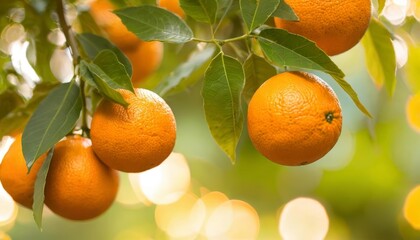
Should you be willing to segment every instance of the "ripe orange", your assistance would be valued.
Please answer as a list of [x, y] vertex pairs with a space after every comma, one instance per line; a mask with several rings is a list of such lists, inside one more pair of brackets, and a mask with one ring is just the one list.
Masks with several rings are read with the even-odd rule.
[[116, 196], [119, 182], [118, 173], [108, 167], [99, 160], [92, 150], [90, 140], [79, 136], [71, 136], [56, 144], [47, 177], [45, 188], [45, 204], [55, 213], [65, 218], [73, 220], [87, 220], [98, 216], [106, 211], [112, 204]]
[[44, 161], [46, 156], [45, 154], [36, 160], [29, 173], [26, 164], [22, 151], [22, 136], [23, 135], [19, 134], [2, 160], [0, 167], [0, 181], [4, 188], [10, 195], [15, 201], [23, 206], [31, 209], [33, 202], [34, 186], [36, 179], [37, 174], [42, 165]]
[[150, 42], [140, 42], [135, 48], [128, 51], [124, 51], [125, 54], [129, 59], [132, 65], [133, 73], [131, 80], [136, 87], [146, 78], [158, 68], [161, 63], [163, 56], [163, 43], [158, 41], [152, 41]]
[[180, 6], [179, 0], [158, 0], [158, 5], [163, 8], [167, 9], [167, 10], [172, 12], [178, 15], [179, 17], [184, 18], [185, 16], [185, 14], [183, 10]]
[[337, 0], [333, 1], [317, 0], [310, 1], [306, 0], [285, 0], [292, 8], [301, 21], [296, 22], [288, 21], [279, 18], [275, 18], [275, 23], [276, 27], [281, 28], [293, 33], [301, 35], [313, 41], [329, 55], [336, 55], [345, 52], [357, 44], [364, 34], [369, 25], [371, 13], [371, 0]]
[[139, 172], [147, 170], [160, 164], [169, 156], [173, 149], [176, 137], [176, 125], [174, 116], [170, 108], [162, 98], [153, 92], [145, 89], [136, 89], [135, 94], [129, 91], [120, 89], [119, 91], [123, 97], [129, 104], [127, 108], [105, 99], [98, 106], [93, 116], [91, 124], [91, 137], [94, 151], [103, 162], [112, 168], [126, 172]]
[[256, 149], [269, 159], [274, 162], [284, 165], [302, 165], [314, 162], [322, 157], [335, 145], [341, 132], [342, 120], [341, 108], [338, 100], [332, 89], [323, 81], [314, 75], [300, 72], [286, 72], [277, 75], [269, 79], [260, 86], [251, 99], [248, 109], [248, 129], [250, 138]]
[[90, 13], [92, 17], [98, 25], [98, 26], [102, 28], [108, 37], [111, 42], [121, 49], [131, 49], [136, 47], [140, 41], [140, 40], [134, 33], [130, 32], [122, 22], [119, 17], [111, 12], [116, 9], [113, 4], [107, 0], [97, 0], [92, 2], [90, 6]]

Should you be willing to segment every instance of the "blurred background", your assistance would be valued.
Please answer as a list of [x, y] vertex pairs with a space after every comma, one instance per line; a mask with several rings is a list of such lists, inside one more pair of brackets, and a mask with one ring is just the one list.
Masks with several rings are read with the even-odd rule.
[[[239, 142], [237, 162], [233, 165], [213, 140], [205, 120], [201, 95], [201, 81], [188, 89], [177, 94], [165, 97], [175, 115], [177, 123], [177, 140], [174, 152], [163, 164], [146, 172], [135, 174], [120, 173], [121, 185], [116, 201], [104, 215], [86, 222], [75, 222], [63, 219], [44, 209], [42, 232], [36, 227], [31, 211], [16, 204], [0, 185], [0, 239], [108, 239], [112, 240], [147, 239], [305, 239], [351, 240], [378, 239], [384, 240], [407, 239], [420, 239], [420, 103], [408, 109], [409, 100], [420, 98], [415, 93], [420, 83], [420, 23], [420, 0], [388, 0], [381, 15], [394, 29], [395, 34], [393, 42], [398, 64], [396, 92], [392, 97], [372, 81], [367, 71], [363, 46], [359, 44], [348, 52], [332, 58], [346, 75], [346, 80], [350, 83], [373, 116], [370, 120], [358, 110], [348, 96], [329, 76], [316, 73], [330, 84], [339, 97], [343, 111], [343, 130], [340, 138], [333, 150], [320, 160], [307, 166], [287, 167], [275, 164], [265, 158], [254, 149], [245, 129]], [[21, 41], [26, 33], [19, 19], [23, 16], [19, 9], [14, 9], [6, 25], [3, 21], [0, 45], [2, 64], [9, 55], [15, 70], [20, 70], [27, 81], [22, 82], [8, 75], [7, 80], [14, 83], [23, 97], [31, 98], [31, 90], [39, 79], [30, 63], [30, 48], [26, 54], [29, 42]], [[165, 48], [163, 61], [159, 69], [147, 80], [152, 84], [169, 74], [180, 61], [176, 46], [167, 44]], [[60, 66], [60, 73], [53, 73], [58, 80], [66, 81], [72, 78], [73, 70], [68, 52], [58, 47], [48, 67]], [[0, 160], [13, 141], [12, 137], [4, 136], [0, 146]], [[63, 45], [61, 33], [52, 31], [49, 36], [54, 44]]]

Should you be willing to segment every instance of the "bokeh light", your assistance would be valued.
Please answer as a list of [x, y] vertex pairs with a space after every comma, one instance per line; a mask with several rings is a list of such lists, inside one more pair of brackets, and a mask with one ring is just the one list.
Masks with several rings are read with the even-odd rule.
[[51, 71], [56, 79], [61, 82], [66, 83], [66, 82], [70, 82], [74, 75], [74, 69], [72, 59], [69, 53], [67, 48], [63, 49], [58, 47], [54, 51], [51, 57], [50, 62], [50, 67]]
[[9, 194], [5, 191], [3, 187], [0, 182], [0, 230], [2, 231], [6, 231], [12, 228], [16, 219], [18, 211], [18, 207], [17, 205]]
[[260, 226], [259, 221], [259, 217], [256, 211], [252, 206], [245, 202], [240, 200], [229, 200], [219, 205], [210, 215], [206, 223], [204, 233], [207, 239], [253, 239], [257, 239]]
[[140, 189], [147, 200], [155, 204], [169, 204], [174, 202], [181, 198], [186, 193], [189, 188], [191, 179], [189, 167], [187, 161], [183, 155], [179, 153], [171, 153], [171, 155], [162, 163], [158, 166], [144, 172], [136, 174]]
[[387, 0], [384, 8], [382, 12], [382, 13], [388, 21], [394, 25], [398, 25], [402, 24], [405, 20], [407, 13], [409, 9], [409, 1], [407, 0]]
[[404, 207], [404, 217], [411, 226], [415, 229], [420, 230], [420, 185], [419, 185], [410, 191], [405, 200]]
[[280, 217], [278, 228], [281, 236], [286, 240], [323, 240], [327, 234], [329, 227], [329, 219], [325, 209], [322, 204], [315, 200], [310, 198], [296, 198], [285, 205]]
[[408, 122], [412, 129], [413, 129], [418, 132], [420, 132], [420, 93], [409, 97], [406, 106], [406, 117]]
[[396, 36], [392, 41], [394, 49], [396, 56], [396, 60], [398, 68], [402, 68], [407, 62], [408, 58], [408, 47], [405, 41], [400, 37]]
[[204, 203], [196, 196], [191, 193], [187, 193], [180, 199], [177, 202], [165, 205], [160, 205], [156, 206], [155, 213], [155, 218], [157, 226], [167, 234], [171, 237], [175, 238], [190, 239], [195, 239], [199, 233], [205, 218], [206, 210]]

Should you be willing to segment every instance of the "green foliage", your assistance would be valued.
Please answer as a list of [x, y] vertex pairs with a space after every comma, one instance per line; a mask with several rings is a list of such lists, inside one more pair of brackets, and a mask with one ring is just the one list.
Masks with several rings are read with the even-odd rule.
[[47, 176], [51, 160], [53, 155], [54, 149], [55, 148], [51, 148], [48, 152], [48, 153], [40, 169], [37, 174], [37, 177], [35, 182], [33, 199], [34, 199], [32, 207], [34, 219], [39, 229], [42, 229], [42, 218], [44, 205], [44, 201], [45, 197], [44, 192], [46, 181]]
[[280, 0], [279, 3], [278, 7], [274, 13], [272, 15], [273, 17], [277, 17], [281, 18], [285, 20], [294, 21], [298, 21], [299, 19], [299, 17], [295, 14], [293, 10], [284, 0]]
[[256, 0], [241, 0], [240, 3], [241, 8], [242, 16], [250, 32], [265, 23], [267, 20], [276, 10], [279, 4], [280, 0], [268, 0], [264, 1]]
[[178, 16], [164, 9], [157, 7], [145, 5], [145, 6], [127, 8], [114, 11], [114, 13], [118, 15], [129, 30], [135, 34], [141, 39], [148, 41], [155, 40], [176, 43], [182, 43], [190, 41], [192, 39], [193, 35], [192, 31], [185, 22], [181, 20]]
[[365, 48], [366, 61], [367, 69], [372, 79], [377, 86], [381, 87], [384, 85], [389, 95], [392, 95], [394, 93], [396, 85], [396, 72], [397, 68], [396, 63], [396, 59], [394, 49], [392, 42], [392, 36], [385, 26], [376, 19], [372, 19], [369, 27], [362, 40], [362, 42]]
[[63, 84], [52, 90], [46, 98], [42, 101], [29, 120], [23, 133], [22, 140], [22, 149], [28, 169], [30, 169], [34, 163], [39, 157], [50, 149], [61, 139], [73, 129], [80, 114], [82, 106], [82, 101], [80, 88], [73, 82]]
[[419, 62], [420, 56], [420, 47], [418, 46], [410, 46], [409, 49], [409, 54], [406, 66], [405, 67], [405, 72], [408, 84], [412, 92], [416, 93], [420, 93], [420, 80], [419, 82], [420, 76], [420, 60]]
[[180, 4], [181, 8], [185, 11], [185, 13], [193, 18], [197, 21], [199, 22], [203, 22], [213, 24], [215, 23], [217, 15], [218, 3], [216, 0], [180, 0]]
[[204, 104], [204, 108], [208, 125], [213, 136], [216, 141], [223, 150], [228, 155], [233, 163], [236, 158], [236, 147], [243, 128], [243, 116], [241, 102], [242, 91], [244, 86], [244, 74], [242, 66], [236, 59], [226, 56], [220, 52], [212, 61], [205, 74], [204, 83], [202, 93]]

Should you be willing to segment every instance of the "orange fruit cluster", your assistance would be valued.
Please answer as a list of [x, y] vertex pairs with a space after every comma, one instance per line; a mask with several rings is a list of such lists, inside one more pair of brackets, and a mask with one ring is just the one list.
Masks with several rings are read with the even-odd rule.
[[248, 108], [248, 130], [250, 138], [256, 149], [273, 162], [291, 166], [309, 164], [323, 157], [336, 143], [341, 133], [342, 117], [340, 104], [334, 92], [324, 81], [312, 74], [300, 72], [285, 72], [270, 78], [261, 85], [250, 100]]
[[369, 25], [371, 16], [371, 0], [337, 0], [333, 1], [317, 0], [307, 1], [309, 0], [285, 0], [291, 7], [300, 20], [295, 22], [284, 20], [279, 18], [275, 18], [275, 23], [276, 27], [281, 28], [293, 33], [301, 35], [313, 41], [323, 50], [329, 55], [336, 55], [345, 52], [357, 44], [363, 36]]

